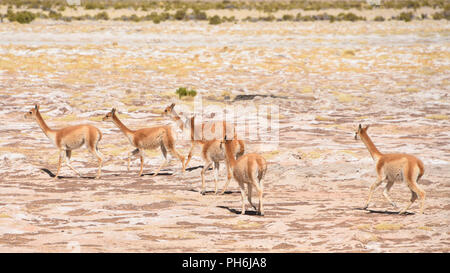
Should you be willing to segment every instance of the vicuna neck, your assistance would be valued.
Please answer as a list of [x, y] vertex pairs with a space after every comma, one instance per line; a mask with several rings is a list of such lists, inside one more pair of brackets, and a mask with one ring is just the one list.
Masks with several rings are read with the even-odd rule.
[[50, 135], [53, 131], [53, 130], [49, 128], [45, 121], [43, 119], [39, 111], [36, 111], [36, 120], [41, 129], [43, 130], [44, 134], [46, 134], [47, 137], [50, 137]]
[[177, 125], [181, 130], [184, 130], [184, 123], [177, 113], [176, 112], [176, 111], [172, 109], [171, 112], [171, 118]]
[[236, 160], [233, 154], [232, 147], [232, 142], [230, 141], [225, 141], [225, 148], [226, 156], [230, 165], [231, 169], [232, 167], [233, 169], [236, 164]]
[[376, 147], [370, 138], [367, 134], [368, 133], [362, 133], [364, 134], [360, 134], [361, 139], [366, 146], [370, 153], [372, 157], [375, 161], [379, 159], [382, 155], [382, 154]]
[[134, 134], [134, 131], [131, 130], [124, 125], [118, 118], [114, 113], [112, 117], [113, 119], [113, 121], [125, 135]]

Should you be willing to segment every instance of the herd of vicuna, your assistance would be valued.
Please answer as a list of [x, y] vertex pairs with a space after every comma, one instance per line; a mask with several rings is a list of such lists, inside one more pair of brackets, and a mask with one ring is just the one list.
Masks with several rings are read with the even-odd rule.
[[[182, 172], [184, 172], [191, 158], [195, 146], [202, 146], [201, 155], [204, 161], [201, 177], [202, 181], [201, 193], [205, 194], [205, 173], [213, 164], [215, 184], [215, 193], [217, 194], [218, 177], [220, 162], [224, 160], [227, 171], [227, 181], [221, 194], [225, 192], [232, 177], [237, 181], [240, 188], [242, 209], [240, 214], [245, 214], [245, 184], [247, 184], [247, 198], [251, 206], [255, 208], [260, 215], [264, 215], [263, 202], [263, 181], [267, 168], [267, 162], [261, 155], [253, 153], [244, 154], [245, 148], [245, 142], [238, 138], [234, 129], [234, 125], [223, 121], [218, 121], [195, 124], [195, 116], [188, 118], [181, 118], [174, 109], [174, 103], [164, 109], [163, 115], [170, 117], [181, 130], [189, 130], [191, 145], [187, 159], [176, 150], [175, 145], [176, 141], [171, 126], [160, 126], [133, 130], [124, 125], [117, 116], [114, 108], [103, 117], [103, 121], [112, 121], [123, 133], [135, 149], [128, 156], [128, 171], [132, 155], [140, 155], [140, 167], [139, 176], [143, 175], [144, 155], [144, 149], [161, 149], [164, 161], [153, 175], [157, 175], [163, 166], [167, 164], [167, 152], [180, 160]], [[367, 209], [375, 189], [385, 181], [386, 185], [382, 195], [397, 209], [396, 205], [389, 196], [389, 191], [395, 181], [404, 181], [411, 191], [412, 196], [407, 206], [398, 213], [404, 214], [418, 197], [420, 201], [420, 214], [424, 209], [425, 192], [418, 187], [417, 183], [424, 173], [424, 166], [421, 160], [414, 156], [406, 154], [383, 154], [375, 146], [367, 134], [368, 126], [363, 127], [359, 125], [355, 134], [355, 139], [360, 138], [366, 146], [375, 162], [377, 175], [377, 181], [371, 185], [368, 198], [364, 208]], [[98, 169], [96, 177], [100, 179], [103, 157], [99, 150], [98, 144], [102, 138], [102, 132], [93, 125], [80, 125], [70, 126], [60, 129], [51, 129], [42, 118], [39, 109], [39, 105], [36, 105], [25, 114], [25, 118], [34, 118], [45, 134], [59, 150], [59, 156], [58, 167], [54, 178], [58, 178], [63, 160], [68, 167], [79, 175], [81, 174], [70, 164], [71, 151], [84, 146], [98, 159]], [[222, 138], [209, 140], [203, 134], [205, 127], [213, 131], [217, 128], [226, 132]], [[256, 190], [260, 201], [257, 209], [251, 201], [253, 186]], [[194, 135], [201, 131], [201, 136]], [[227, 135], [228, 132], [235, 132], [231, 135]]]

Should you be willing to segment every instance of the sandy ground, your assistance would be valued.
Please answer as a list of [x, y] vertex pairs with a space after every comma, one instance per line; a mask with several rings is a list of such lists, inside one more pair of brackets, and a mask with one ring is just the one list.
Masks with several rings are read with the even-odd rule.
[[[450, 170], [450, 99], [450, 53], [449, 24], [443, 21], [328, 23], [253, 23], [210, 25], [206, 23], [165, 23], [79, 22], [66, 23], [39, 20], [27, 25], [0, 23], [0, 172], [0, 252], [49, 252], [70, 251], [93, 252], [243, 252], [450, 252]], [[193, 101], [176, 99], [175, 90], [182, 86], [194, 88], [203, 94], [203, 104], [222, 107], [248, 103], [277, 105], [280, 110], [279, 143], [265, 143], [264, 138], [247, 142], [247, 152], [261, 152], [269, 163], [264, 185], [265, 217], [258, 216], [249, 207], [246, 215], [240, 215], [240, 194], [234, 180], [224, 195], [213, 195], [213, 172], [207, 172], [207, 195], [200, 195], [200, 170], [203, 163], [197, 151], [186, 173], [180, 173], [180, 164], [175, 160], [156, 177], [149, 176], [161, 162], [160, 151], [147, 151], [144, 177], [137, 177], [138, 161], [134, 159], [131, 171], [127, 173], [125, 159], [132, 147], [113, 124], [101, 121], [101, 117], [112, 107], [117, 108], [123, 121], [133, 129], [171, 123], [160, 115], [164, 107], [175, 101], [179, 108], [192, 109]], [[368, 210], [362, 210], [370, 186], [376, 179], [374, 165], [363, 143], [352, 139], [358, 123], [371, 124], [369, 132], [381, 152], [402, 152], [414, 154], [424, 161], [426, 172], [419, 184], [427, 193], [425, 215], [418, 215], [418, 203], [412, 206], [408, 215], [401, 215], [383, 198], [381, 186], [376, 192]], [[83, 149], [73, 152], [73, 164], [84, 176], [78, 179], [68, 167], [63, 167], [60, 180], [51, 177], [56, 170], [57, 152], [34, 121], [23, 119], [23, 113], [39, 102], [43, 116], [52, 128], [60, 128], [69, 124], [88, 123], [99, 127], [104, 135], [99, 147], [106, 159], [101, 180], [94, 180], [96, 165], [94, 158]], [[402, 208], [408, 201], [411, 193], [401, 181], [391, 189], [391, 196]], [[252, 101], [232, 103], [223, 99], [225, 95], [237, 96], [243, 94], [277, 94], [280, 98], [256, 98]], [[187, 153], [190, 143], [179, 141], [176, 146], [183, 154]], [[225, 180], [225, 171], [222, 163], [220, 188]]]

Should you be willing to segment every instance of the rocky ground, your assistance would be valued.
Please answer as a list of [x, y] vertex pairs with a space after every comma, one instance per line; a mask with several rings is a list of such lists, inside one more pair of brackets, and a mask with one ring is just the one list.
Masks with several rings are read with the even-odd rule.
[[[53, 252], [66, 251], [99, 252], [444, 252], [450, 251], [450, 174], [449, 167], [450, 145], [450, 73], [449, 24], [445, 21], [379, 22], [249, 23], [212, 25], [196, 22], [135, 23], [115, 22], [62, 22], [38, 20], [28, 25], [6, 23], [0, 24], [0, 233], [0, 252]], [[159, 151], [147, 151], [144, 177], [137, 177], [139, 162], [134, 160], [130, 173], [126, 168], [127, 153], [133, 149], [126, 139], [112, 123], [101, 121], [101, 117], [113, 107], [117, 108], [124, 123], [134, 129], [172, 123], [161, 115], [163, 108], [173, 102], [186, 113], [193, 110], [193, 100], [177, 98], [174, 91], [182, 86], [196, 89], [203, 99], [203, 105], [216, 108], [271, 105], [279, 108], [279, 141], [266, 142], [268, 134], [247, 142], [247, 151], [263, 153], [269, 163], [264, 185], [265, 216], [257, 216], [250, 207], [246, 215], [240, 215], [240, 193], [234, 180], [225, 195], [214, 195], [213, 172], [207, 172], [207, 195], [200, 195], [200, 173], [203, 162], [198, 149], [186, 173], [180, 173], [180, 164], [175, 160], [156, 177], [149, 176], [162, 161]], [[363, 143], [353, 139], [358, 123], [371, 125], [369, 132], [381, 152], [406, 152], [420, 157], [426, 166], [425, 174], [419, 184], [427, 193], [425, 214], [419, 216], [417, 203], [412, 206], [408, 215], [401, 215], [383, 198], [381, 186], [376, 192], [368, 211], [362, 209], [370, 186], [376, 179], [373, 161]], [[94, 124], [104, 133], [99, 147], [106, 159], [101, 180], [93, 179], [97, 167], [94, 157], [84, 150], [73, 152], [73, 164], [84, 176], [80, 178], [64, 166], [59, 179], [53, 180], [59, 154], [33, 120], [25, 120], [22, 115], [38, 102], [44, 117], [52, 129], [82, 123]], [[404, 183], [398, 181], [391, 191], [391, 196], [402, 208], [409, 201], [410, 193]], [[232, 101], [236, 96], [245, 94], [276, 95], [244, 101]], [[179, 140], [176, 148], [186, 155], [190, 144]], [[222, 164], [220, 188], [225, 180], [225, 170]]]

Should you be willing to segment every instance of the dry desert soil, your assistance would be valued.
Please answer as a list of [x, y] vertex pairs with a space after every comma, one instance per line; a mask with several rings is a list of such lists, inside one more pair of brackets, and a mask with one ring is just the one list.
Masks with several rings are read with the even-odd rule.
[[[450, 252], [450, 96], [450, 25], [444, 20], [365, 22], [291, 22], [225, 23], [214, 27], [203, 22], [130, 23], [126, 22], [70, 22], [35, 20], [31, 24], [1, 23], [0, 29], [0, 252], [388, 252]], [[240, 195], [237, 183], [232, 181], [225, 195], [214, 195], [213, 171], [207, 172], [207, 194], [200, 195], [200, 173], [203, 162], [198, 148], [185, 174], [181, 173], [179, 161], [173, 160], [156, 178], [150, 175], [162, 161], [160, 151], [147, 151], [144, 176], [137, 177], [139, 161], [135, 158], [128, 173], [126, 166], [127, 153], [133, 149], [114, 124], [100, 120], [113, 107], [117, 108], [124, 123], [133, 129], [173, 123], [160, 115], [165, 107], [173, 102], [186, 113], [193, 110], [193, 100], [177, 98], [174, 91], [180, 87], [194, 88], [201, 95], [204, 106], [227, 107], [273, 105], [279, 108], [279, 140], [268, 143], [264, 134], [254, 141], [247, 141], [246, 151], [261, 153], [268, 160], [268, 170], [264, 181], [265, 216], [259, 216], [247, 205], [247, 215], [240, 215]], [[369, 188], [376, 178], [374, 163], [362, 142], [353, 139], [358, 123], [370, 124], [369, 134], [382, 152], [403, 152], [418, 156], [425, 163], [425, 174], [418, 184], [427, 192], [425, 213], [420, 215], [417, 201], [406, 215], [401, 215], [382, 196], [382, 186], [377, 190], [368, 210], [362, 210]], [[99, 148], [106, 158], [101, 179], [93, 179], [97, 167], [95, 159], [84, 149], [74, 151], [72, 165], [83, 174], [79, 178], [64, 165], [59, 179], [53, 179], [59, 154], [34, 121], [24, 119], [24, 113], [39, 102], [44, 118], [52, 129], [82, 123], [96, 125], [104, 134]], [[391, 196], [401, 208], [410, 200], [410, 193], [404, 182], [397, 182], [391, 191]], [[236, 96], [245, 94], [276, 95], [235, 101]], [[180, 140], [175, 147], [186, 156], [190, 143]], [[222, 163], [219, 177], [221, 189], [227, 176]]]

